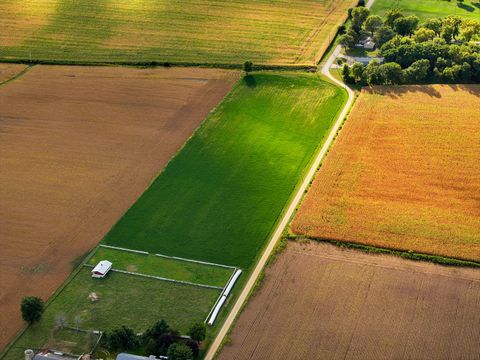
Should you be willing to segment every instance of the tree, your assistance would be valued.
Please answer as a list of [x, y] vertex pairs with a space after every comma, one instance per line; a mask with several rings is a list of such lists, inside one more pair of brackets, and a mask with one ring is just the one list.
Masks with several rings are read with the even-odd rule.
[[424, 28], [420, 28], [414, 33], [413, 37], [416, 42], [424, 42], [429, 41], [434, 39], [436, 35], [434, 31], [429, 29]]
[[422, 27], [430, 30], [434, 31], [434, 32], [436, 36], [440, 36], [442, 27], [442, 22], [440, 19], [434, 18], [430, 18], [432, 19], [428, 19], [425, 23], [423, 23]]
[[363, 81], [363, 77], [365, 69], [365, 65], [360, 62], [355, 62], [350, 69], [350, 75], [356, 83], [362, 83]]
[[385, 24], [393, 29], [395, 20], [396, 20], [404, 16], [400, 9], [390, 9], [392, 10], [388, 10], [385, 14]]
[[137, 336], [132, 329], [125, 326], [121, 327], [113, 330], [111, 333], [107, 334], [107, 345], [110, 350], [116, 351], [120, 351], [131, 350], [137, 348], [140, 344], [139, 340]]
[[66, 317], [64, 313], [60, 313], [55, 316], [55, 325], [57, 329], [62, 329], [67, 325], [67, 321]]
[[404, 78], [406, 82], [414, 83], [423, 82], [427, 79], [429, 73], [430, 67], [430, 61], [426, 59], [422, 59], [415, 62], [409, 67], [404, 71]]
[[206, 328], [204, 324], [199, 322], [193, 324], [190, 328], [188, 332], [188, 335], [194, 340], [198, 342], [200, 342], [204, 340], [206, 335]]
[[170, 326], [162, 319], [162, 320], [158, 321], [150, 328], [145, 331], [143, 335], [144, 339], [157, 339], [162, 335], [170, 332], [171, 330]]
[[459, 65], [454, 65], [450, 67], [446, 67], [443, 71], [442, 75], [445, 81], [452, 83], [457, 83], [460, 78], [461, 66]]
[[171, 360], [192, 360], [193, 358], [193, 354], [191, 349], [186, 345], [182, 343], [173, 343], [168, 349], [168, 359]]
[[395, 32], [388, 26], [382, 26], [378, 28], [377, 29], [374, 34], [374, 40], [376, 43], [378, 47], [380, 47], [385, 43], [392, 39], [395, 35]]
[[32, 296], [28, 296], [23, 298], [21, 304], [21, 308], [22, 318], [29, 323], [32, 324], [40, 320], [44, 311], [44, 302], [41, 298]]
[[[462, 21], [460, 17], [452, 15], [449, 15], [442, 20], [442, 28], [441, 33], [444, 38], [447, 42], [447, 43], [456, 38], [459, 34]], [[447, 34], [452, 38], [448, 39], [444, 36]]]
[[355, 82], [350, 73], [350, 67], [346, 64], [345, 63], [342, 69], [342, 77], [343, 81], [347, 84], [354, 84]]
[[466, 42], [476, 39], [480, 39], [480, 21], [472, 19], [468, 19], [470, 20], [464, 20], [461, 27], [461, 35]]
[[363, 24], [367, 18], [369, 16], [370, 12], [367, 8], [363, 7], [357, 7], [352, 10], [352, 26], [355, 31], [359, 32], [361, 29]]
[[460, 72], [460, 76], [462, 80], [462, 81], [469, 82], [472, 78], [473, 73], [472, 72], [472, 68], [470, 64], [466, 62], [464, 62], [461, 66]]
[[383, 25], [383, 22], [380, 16], [376, 15], [371, 15], [365, 20], [364, 25], [364, 29], [369, 32], [372, 36], [374, 35], [375, 31]]
[[346, 49], [350, 49], [354, 47], [356, 43], [355, 39], [349, 34], [345, 34], [341, 36], [339, 41], [341, 45], [343, 45]]
[[410, 15], [412, 16], [403, 17], [399, 18], [394, 21], [394, 31], [403, 36], [408, 36], [412, 35], [417, 27], [419, 22], [419, 18], [414, 15]]
[[369, 86], [382, 83], [382, 80], [379, 75], [378, 69], [380, 66], [380, 64], [378, 60], [373, 60], [369, 62], [364, 71], [364, 77], [366, 82]]
[[400, 84], [403, 79], [403, 73], [402, 69], [399, 64], [393, 62], [389, 62], [391, 63], [386, 63], [379, 66], [377, 70], [378, 78], [381, 84], [391, 85]]
[[253, 63], [250, 61], [245, 61], [244, 66], [243, 64], [243, 69], [248, 77], [249, 73], [253, 70]]

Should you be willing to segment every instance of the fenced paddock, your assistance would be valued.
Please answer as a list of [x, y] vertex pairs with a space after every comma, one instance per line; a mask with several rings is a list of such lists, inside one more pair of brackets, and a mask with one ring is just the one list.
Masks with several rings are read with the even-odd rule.
[[100, 245], [89, 260], [86, 265], [93, 266], [102, 260], [110, 260], [113, 264], [113, 270], [133, 275], [144, 276], [160, 280], [176, 282], [191, 285], [207, 287], [223, 290], [231, 276], [235, 268], [230, 266], [225, 265], [202, 262], [190, 259], [171, 257], [159, 254], [150, 254], [146, 252], [139, 253], [127, 248], [122, 248]]
[[[40, 322], [28, 328], [10, 349], [5, 356], [4, 360], [17, 360], [23, 357], [23, 350], [27, 348], [41, 348], [50, 342], [54, 343], [63, 340], [63, 332], [61, 339], [52, 338], [53, 330], [56, 324], [56, 317], [60, 314], [64, 314], [68, 326], [76, 326], [75, 317], [79, 316], [80, 320], [79, 327], [85, 329], [96, 329], [102, 331], [108, 331], [123, 325], [130, 327], [136, 332], [142, 332], [159, 320], [164, 319], [174, 328], [183, 333], [187, 332], [193, 322], [202, 322], [210, 310], [221, 290], [217, 289], [177, 283], [141, 276], [133, 276], [128, 274], [112, 271], [104, 279], [93, 279], [90, 274], [90, 268], [85, 266], [48, 306]], [[94, 292], [99, 299], [93, 302], [88, 296]]]

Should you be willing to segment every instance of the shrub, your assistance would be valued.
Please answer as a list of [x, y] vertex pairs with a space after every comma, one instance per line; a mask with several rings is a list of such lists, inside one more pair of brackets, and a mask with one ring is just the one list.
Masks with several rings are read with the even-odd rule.
[[26, 321], [31, 324], [39, 321], [41, 318], [44, 311], [44, 302], [41, 298], [32, 296], [28, 296], [23, 298], [21, 304], [21, 308], [22, 318]]
[[193, 358], [193, 353], [191, 349], [187, 345], [180, 343], [173, 343], [168, 349], [168, 359], [171, 360], [192, 360]]
[[125, 326], [121, 327], [113, 330], [111, 333], [107, 334], [107, 344], [109, 349], [115, 351], [120, 351], [131, 350], [137, 348], [140, 344], [139, 340], [137, 336], [132, 329]]

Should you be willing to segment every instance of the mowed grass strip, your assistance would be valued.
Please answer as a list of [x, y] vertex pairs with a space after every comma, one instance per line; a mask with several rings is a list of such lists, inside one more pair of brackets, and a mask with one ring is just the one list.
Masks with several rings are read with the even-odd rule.
[[62, 0], [1, 0], [0, 5], [0, 57], [17, 59], [62, 60], [87, 62], [92, 61], [159, 61], [217, 63], [242, 63], [246, 60], [268, 64], [313, 64], [318, 61], [334, 36], [338, 26], [347, 18], [347, 9], [355, 4], [357, 0], [300, 0], [296, 1], [276, 0], [263, 1], [255, 0], [226, 1], [222, 0], [117, 0], [113, 2], [106, 0], [84, 0], [80, 1]]
[[[164, 319], [174, 328], [185, 334], [193, 322], [204, 320], [219, 294], [218, 290], [180, 284], [176, 284], [164, 281], [111, 272], [103, 279], [93, 279], [90, 274], [91, 269], [85, 267], [76, 276], [48, 306], [40, 322], [30, 326], [18, 340], [6, 355], [4, 359], [16, 360], [22, 357], [23, 351], [28, 348], [43, 348], [48, 342], [53, 343], [55, 339], [55, 319], [63, 313], [69, 326], [76, 327], [75, 317], [80, 316], [79, 328], [90, 329], [106, 331], [125, 325], [139, 332], [144, 331], [160, 319]], [[99, 299], [93, 303], [88, 297], [94, 291]]]
[[170, 279], [208, 285], [223, 287], [225, 285], [232, 274], [233, 269], [219, 267], [203, 264], [184, 261], [156, 256], [153, 254], [146, 255], [135, 253], [100, 247], [96, 251], [88, 263], [93, 266], [102, 260], [110, 260], [113, 264], [113, 269], [115, 269], [156, 276], [163, 277]]
[[134, 205], [107, 235], [104, 242], [111, 245], [241, 267], [245, 269], [249, 267], [264, 244], [276, 221], [316, 150], [321, 144], [346, 97], [344, 91], [322, 80], [315, 74], [257, 74], [250, 77], [248, 81], [242, 79]]
[[434, 85], [421, 86], [376, 87], [363, 90], [352, 111], [334, 147], [322, 166], [293, 223], [292, 229], [295, 233], [320, 238], [359, 243], [388, 248], [479, 261], [480, 257], [480, 124], [479, 120], [480, 98], [480, 85]]
[[465, 18], [480, 19], [480, 3], [476, 0], [455, 1], [439, 0], [375, 0], [375, 1], [371, 9], [372, 13], [384, 16], [385, 12], [391, 9], [401, 9], [405, 15], [416, 15], [422, 20], [434, 17], [444, 17], [450, 15], [456, 15]]

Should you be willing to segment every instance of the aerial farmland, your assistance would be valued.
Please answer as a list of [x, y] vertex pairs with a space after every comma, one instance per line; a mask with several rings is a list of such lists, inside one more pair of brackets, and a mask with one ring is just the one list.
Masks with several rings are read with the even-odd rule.
[[[59, 287], [71, 271], [76, 259], [92, 249], [123, 213], [129, 208], [158, 173], [200, 124], [204, 117], [231, 88], [238, 77], [238, 73], [223, 70], [163, 69], [152, 70], [39, 66], [31, 69], [21, 78], [0, 89], [0, 116], [2, 120], [0, 190], [2, 201], [0, 212], [0, 234], [2, 269], [2, 325], [1, 340], [4, 345], [21, 324], [18, 304], [24, 292], [32, 292], [47, 297]], [[142, 108], [141, 118], [136, 112]]]
[[480, 4], [472, 0], [294, 0], [2, 0], [0, 8], [0, 360], [114, 360], [315, 359], [480, 359], [480, 60]]

